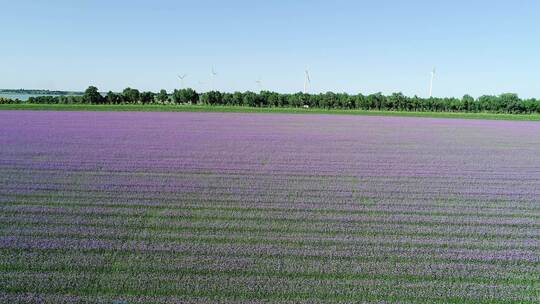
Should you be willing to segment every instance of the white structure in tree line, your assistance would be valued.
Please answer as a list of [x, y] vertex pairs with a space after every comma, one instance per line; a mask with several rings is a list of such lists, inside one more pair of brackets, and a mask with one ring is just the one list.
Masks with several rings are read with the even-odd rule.
[[198, 90], [204, 91], [202, 90], [205, 88], [203, 88], [206, 84], [206, 83], [202, 81], [199, 81], [197, 82], [198, 86]]
[[258, 80], [255, 81], [257, 85], [259, 92], [263, 91], [262, 90], [262, 82], [259, 76]]
[[436, 71], [436, 69], [435, 66], [431, 72], [430, 84], [429, 91], [429, 95], [430, 99], [432, 97], [433, 87], [433, 82], [435, 77]]
[[181, 89], [184, 89], [184, 80], [187, 76], [186, 74], [180, 75], [178, 73], [177, 78], [180, 80], [181, 84]]
[[306, 66], [305, 73], [304, 88], [303, 93], [306, 94], [308, 93], [308, 89], [310, 85], [311, 82], [309, 72], [309, 68], [307, 67]]
[[214, 67], [212, 65], [211, 72], [211, 81], [212, 91], [215, 90], [215, 77], [217, 76], [217, 72], [216, 72]]

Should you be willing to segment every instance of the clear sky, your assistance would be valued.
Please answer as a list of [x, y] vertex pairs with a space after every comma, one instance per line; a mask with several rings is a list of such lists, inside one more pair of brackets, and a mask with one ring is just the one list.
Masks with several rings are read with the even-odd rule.
[[0, 88], [37, 88], [67, 90], [82, 90], [91, 84], [103, 91], [118, 91], [128, 86], [146, 90], [173, 89], [181, 86], [175, 74], [188, 74], [184, 84], [200, 91], [210, 90], [211, 67], [216, 69], [215, 88], [224, 91], [257, 90], [256, 80], [260, 78], [263, 89], [285, 92], [302, 91], [305, 67], [309, 65], [312, 81], [311, 92], [333, 91], [354, 93], [401, 92], [408, 95], [427, 96], [432, 66], [437, 68], [434, 89], [434, 96], [461, 96], [467, 92], [474, 96], [514, 92], [523, 97], [540, 97], [540, 1], [459, 0], [449, 1], [388, 1], [245, 0], [149, 1], [54, 0], [48, 1], [0, 0]]

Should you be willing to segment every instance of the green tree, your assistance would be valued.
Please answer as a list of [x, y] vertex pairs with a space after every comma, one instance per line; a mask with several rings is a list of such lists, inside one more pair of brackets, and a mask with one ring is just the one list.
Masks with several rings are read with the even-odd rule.
[[172, 96], [173, 100], [175, 104], [196, 104], [199, 100], [199, 94], [194, 90], [190, 88], [185, 88], [187, 89], [174, 90]]
[[140, 100], [142, 104], [150, 104], [154, 102], [154, 93], [150, 92], [144, 92], [140, 94]]
[[118, 104], [122, 103], [123, 99], [122, 100], [122, 95], [115, 93], [111, 91], [110, 90], [107, 94], [106, 99], [107, 104]]
[[243, 94], [244, 93], [240, 92], [237, 91], [233, 93], [232, 100], [233, 105], [239, 106], [243, 104], [243, 98], [244, 100]]
[[123, 92], [123, 98], [126, 103], [131, 104], [138, 103], [140, 99], [140, 93], [137, 89], [133, 89], [128, 87], [129, 88], [124, 89]]
[[371, 94], [367, 96], [367, 99], [370, 106], [370, 109], [382, 110], [385, 109], [386, 105], [386, 97], [379, 92], [380, 93]]
[[96, 86], [89, 86], [85, 91], [83, 97], [83, 99], [84, 103], [93, 104], [101, 104], [105, 102], [105, 101], [104, 97], [100, 94]]
[[393, 110], [405, 110], [407, 106], [407, 98], [400, 92], [398, 93], [394, 93], [390, 96], [387, 99], [388, 103], [387, 105], [388, 109]]
[[160, 103], [164, 104], [168, 101], [168, 97], [169, 98], [166, 90], [162, 89], [158, 94], [156, 98]]
[[[204, 104], [215, 105], [222, 105], [222, 94], [218, 91], [211, 91], [203, 94], [202, 94], [201, 98], [201, 102]], [[204, 100], [203, 98], [204, 95]]]
[[245, 92], [243, 95], [243, 105], [246, 106], [254, 107], [257, 106], [258, 100], [258, 95], [252, 92]]
[[471, 96], [467, 94], [463, 96], [462, 101], [463, 107], [466, 112], [470, 112], [473, 109], [474, 105], [474, 98]]

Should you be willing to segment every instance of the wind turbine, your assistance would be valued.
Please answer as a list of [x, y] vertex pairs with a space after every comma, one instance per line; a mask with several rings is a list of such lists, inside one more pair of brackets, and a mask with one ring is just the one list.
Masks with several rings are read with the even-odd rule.
[[198, 81], [198, 85], [200, 90], [202, 90], [204, 85], [206, 85], [206, 83], [202, 81]]
[[435, 77], [436, 71], [436, 69], [435, 66], [431, 72], [430, 86], [429, 91], [429, 95], [430, 99], [432, 97], [433, 87], [433, 82]]
[[217, 76], [217, 72], [216, 74], [214, 67], [212, 65], [211, 72], [211, 80], [212, 90], [214, 90], [215, 82], [215, 77]]
[[259, 91], [260, 93], [262, 90], [262, 82], [259, 76], [259, 79], [255, 81], [257, 84]]
[[308, 87], [311, 83], [309, 72], [309, 68], [307, 68], [306, 67], [305, 72], [304, 89], [303, 91], [305, 95], [306, 94], [308, 93]]
[[178, 73], [177, 78], [180, 80], [181, 84], [181, 89], [185, 88], [184, 87], [184, 80], [187, 76], [186, 74], [180, 75]]

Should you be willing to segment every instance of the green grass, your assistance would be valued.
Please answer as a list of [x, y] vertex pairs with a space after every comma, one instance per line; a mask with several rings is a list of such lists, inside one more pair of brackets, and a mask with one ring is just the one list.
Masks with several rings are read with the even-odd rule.
[[4, 105], [0, 105], [0, 110], [38, 110], [61, 111], [129, 111], [152, 112], [220, 112], [243, 113], [279, 113], [302, 114], [330, 114], [353, 115], [382, 116], [424, 117], [441, 118], [476, 119], [497, 120], [540, 121], [540, 114], [507, 114], [485, 113], [465, 113], [443, 112], [415, 112], [393, 111], [342, 110], [336, 109], [329, 110], [323, 109], [283, 108], [261, 108], [230, 106], [183, 105], [67, 105], [45, 104], [8, 104]]

